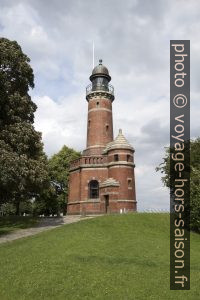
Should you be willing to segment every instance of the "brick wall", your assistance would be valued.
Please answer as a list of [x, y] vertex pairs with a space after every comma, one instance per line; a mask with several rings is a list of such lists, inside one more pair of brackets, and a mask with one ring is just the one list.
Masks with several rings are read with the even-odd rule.
[[[97, 97], [90, 99], [88, 105], [88, 110], [87, 133], [87, 155], [97, 154], [101, 154], [103, 149], [106, 145], [108, 143], [112, 141], [113, 139], [113, 131], [112, 108], [112, 103], [110, 99], [104, 98]], [[99, 147], [101, 144], [102, 148]]]

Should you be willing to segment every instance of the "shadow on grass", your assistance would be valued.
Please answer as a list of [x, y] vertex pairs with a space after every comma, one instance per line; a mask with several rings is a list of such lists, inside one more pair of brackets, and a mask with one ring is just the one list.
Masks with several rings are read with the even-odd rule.
[[140, 259], [137, 257], [133, 258], [108, 256], [80, 256], [70, 255], [70, 260], [78, 261], [79, 263], [83, 263], [91, 265], [93, 264], [97, 264], [116, 265], [120, 265], [118, 264], [125, 265], [133, 265], [146, 266], [155, 267], [159, 266], [159, 263], [156, 263], [155, 261], [147, 259]]
[[33, 227], [38, 227], [57, 226], [65, 224], [63, 217], [42, 217], [14, 216], [7, 216], [5, 217], [0, 217], [0, 236], [11, 233], [19, 229], [25, 229]]
[[13, 232], [14, 230], [21, 229], [29, 228], [34, 226], [38, 223], [39, 219], [37, 218], [32, 217], [14, 216], [2, 216], [4, 217], [0, 217], [0, 236], [6, 234]]

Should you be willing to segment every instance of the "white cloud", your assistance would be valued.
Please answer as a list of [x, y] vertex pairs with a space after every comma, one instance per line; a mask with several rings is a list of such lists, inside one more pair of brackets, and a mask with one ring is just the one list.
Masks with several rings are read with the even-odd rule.
[[54, 100], [47, 96], [39, 97], [34, 97], [34, 101], [38, 107], [37, 111], [35, 115], [35, 128], [43, 133], [43, 139], [46, 153], [50, 156], [55, 153], [59, 151], [61, 147], [65, 144], [70, 147], [72, 147], [79, 151], [83, 149], [85, 145], [86, 119], [86, 104], [80, 95], [74, 95], [70, 99], [62, 98], [59, 102], [55, 102]]

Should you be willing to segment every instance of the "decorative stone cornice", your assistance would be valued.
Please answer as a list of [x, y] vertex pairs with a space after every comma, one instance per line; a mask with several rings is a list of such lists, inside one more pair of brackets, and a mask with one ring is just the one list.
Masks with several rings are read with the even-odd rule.
[[120, 183], [116, 180], [113, 178], [108, 178], [108, 179], [104, 181], [104, 182], [100, 184], [100, 188], [109, 187], [110, 186], [114, 186], [119, 187], [120, 185]]
[[86, 100], [89, 101], [89, 100], [95, 98], [93, 97], [101, 98], [105, 98], [109, 99], [113, 102], [115, 97], [113, 96], [115, 95], [108, 91], [102, 91], [98, 90], [100, 91], [96, 90], [98, 91], [90, 91], [86, 96]]

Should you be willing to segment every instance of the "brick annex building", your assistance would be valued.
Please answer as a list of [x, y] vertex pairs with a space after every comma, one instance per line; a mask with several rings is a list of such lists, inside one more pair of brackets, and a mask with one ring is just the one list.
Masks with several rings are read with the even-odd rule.
[[114, 213], [132, 211], [136, 211], [135, 181], [134, 174], [134, 148], [128, 142], [120, 129], [118, 135], [113, 141], [113, 128], [112, 103], [114, 100], [114, 89], [109, 83], [111, 79], [107, 68], [102, 64], [102, 60], [99, 60], [99, 65], [94, 68], [90, 77], [91, 84], [86, 89], [86, 99], [88, 103], [87, 143], [87, 147], [82, 153], [81, 158], [72, 162], [70, 167], [69, 188], [69, 197], [67, 207], [68, 214], [83, 214], [87, 213], [91, 214], [98, 213]]

